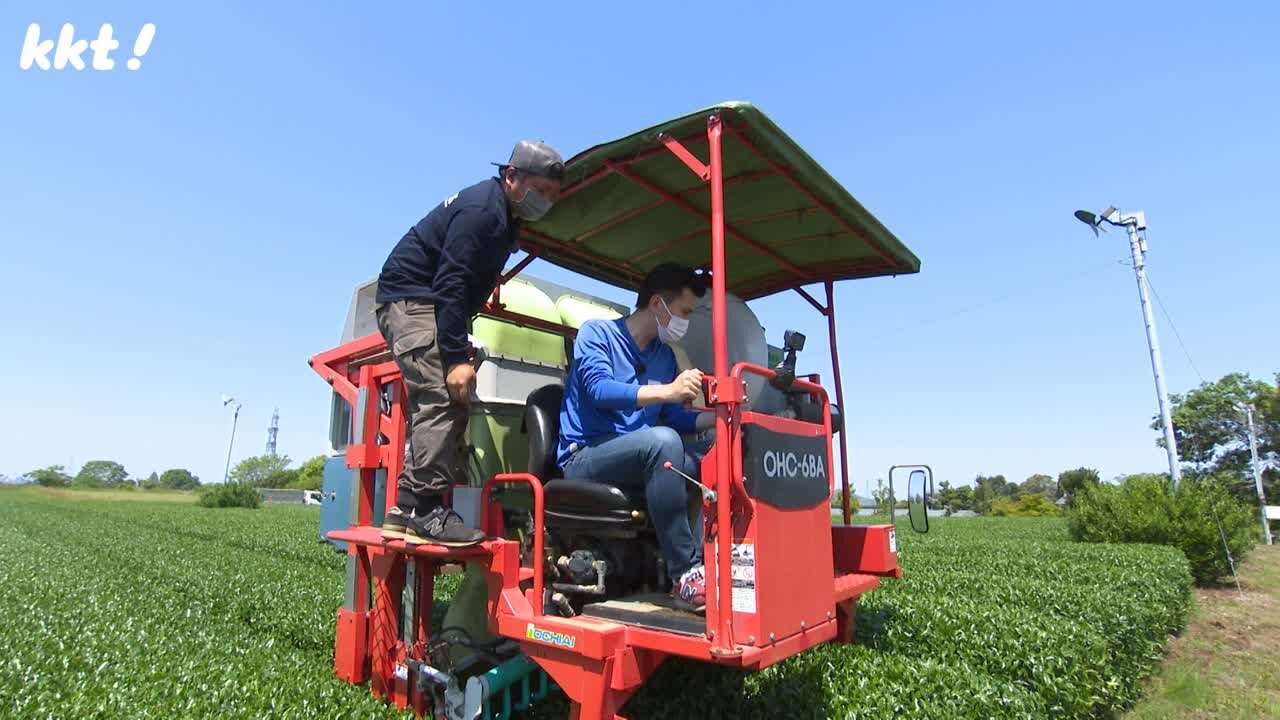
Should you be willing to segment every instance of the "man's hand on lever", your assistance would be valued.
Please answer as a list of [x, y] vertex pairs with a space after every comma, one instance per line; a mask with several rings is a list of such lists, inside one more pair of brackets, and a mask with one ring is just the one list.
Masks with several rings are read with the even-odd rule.
[[668, 385], [670, 392], [669, 402], [684, 404], [690, 403], [698, 397], [702, 390], [702, 383], [703, 373], [694, 367], [679, 374], [673, 382]]
[[637, 394], [637, 405], [644, 406], [663, 403], [686, 404], [696, 399], [701, 392], [701, 387], [703, 374], [700, 370], [690, 369], [681, 373], [671, 383], [663, 385], [642, 385]]
[[[680, 373], [671, 383], [664, 385], [649, 385], [641, 386], [637, 395], [637, 405], [643, 407], [648, 405], [668, 403], [690, 406], [702, 393], [704, 376], [702, 372], [695, 368]], [[714, 427], [716, 422], [716, 415], [712, 412], [698, 412], [695, 422], [695, 431], [702, 432]]]

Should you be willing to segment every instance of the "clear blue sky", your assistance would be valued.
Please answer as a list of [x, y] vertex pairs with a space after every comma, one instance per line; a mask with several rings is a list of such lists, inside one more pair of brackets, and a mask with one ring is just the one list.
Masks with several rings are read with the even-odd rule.
[[[302, 3], [9, 2], [0, 7], [0, 230], [0, 287], [5, 307], [0, 472], [13, 475], [48, 464], [117, 458], [134, 475], [186, 465], [206, 480], [220, 479], [230, 420], [218, 397], [228, 391], [244, 401], [235, 456], [261, 453], [272, 407], [281, 410], [280, 450], [298, 460], [325, 450], [329, 394], [304, 359], [337, 343], [353, 286], [373, 276], [403, 231], [446, 195], [485, 176], [520, 137], [544, 138], [566, 154], [723, 99], [757, 103], [923, 259], [920, 275], [841, 284], [837, 290], [855, 479], [861, 489], [894, 462], [930, 462], [943, 480], [968, 481], [977, 473], [1003, 473], [1014, 480], [1086, 464], [1105, 474], [1162, 469], [1163, 456], [1147, 426], [1156, 406], [1135, 287], [1121, 232], [1095, 239], [1070, 213], [1112, 204], [1148, 212], [1151, 277], [1205, 378], [1240, 370], [1271, 380], [1280, 366], [1276, 332], [1280, 142], [1278, 12], [1272, 3], [1143, 3], [958, 5], [834, 3], [826, 10], [771, 3], [609, 3], [491, 4], [393, 2], [343, 6]], [[122, 42], [114, 72], [20, 72], [17, 59], [29, 22], [50, 36], [66, 21], [87, 37], [108, 21]], [[808, 358], [827, 374], [822, 320], [791, 293], [755, 305], [773, 336], [792, 326], [810, 335]], [[1200, 380], [1160, 315], [1170, 390], [1186, 390]], [[156, 37], [138, 72], [122, 69], [139, 27], [155, 22]], [[537, 262], [530, 271], [564, 283], [572, 277]], [[587, 284], [624, 302], [631, 294]]]

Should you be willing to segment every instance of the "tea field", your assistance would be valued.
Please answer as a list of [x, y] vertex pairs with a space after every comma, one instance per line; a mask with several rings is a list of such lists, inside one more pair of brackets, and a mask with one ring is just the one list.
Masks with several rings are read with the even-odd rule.
[[[331, 676], [334, 612], [342, 597], [342, 558], [316, 539], [316, 508], [269, 506], [256, 510], [211, 510], [174, 502], [104, 502], [85, 497], [54, 496], [32, 489], [2, 489], [0, 504], [0, 718], [408, 718]], [[1073, 544], [1058, 520], [997, 518], [935, 521], [927, 537], [900, 528], [901, 561], [908, 576], [863, 597], [854, 646], [824, 646], [760, 673], [749, 674], [675, 661], [668, 663], [625, 709], [631, 718], [891, 718], [1093, 718], [1113, 716], [1139, 696], [1142, 681], [1159, 664], [1169, 633], [1182, 627], [1190, 601], [1190, 572], [1180, 552], [1162, 547]], [[564, 700], [550, 700], [526, 715], [539, 718], [564, 717]]]

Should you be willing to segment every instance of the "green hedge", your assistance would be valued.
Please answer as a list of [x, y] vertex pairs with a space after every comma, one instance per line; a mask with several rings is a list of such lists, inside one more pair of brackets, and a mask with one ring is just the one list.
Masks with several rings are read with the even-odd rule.
[[1237, 564], [1256, 542], [1259, 533], [1256, 510], [1236, 499], [1230, 492], [1224, 478], [1184, 478], [1175, 494], [1166, 475], [1132, 475], [1118, 485], [1106, 484], [1087, 488], [1077, 495], [1068, 518], [1069, 532], [1074, 539], [1085, 542], [1124, 543], [1142, 543], [1174, 546], [1188, 558], [1195, 581], [1205, 585], [1230, 575], [1231, 569], [1223, 539]]
[[991, 515], [997, 517], [1054, 517], [1062, 515], [1063, 511], [1043, 494], [1039, 493], [1028, 493], [1020, 496], [1016, 501], [1005, 498], [995, 500], [991, 505]]
[[202, 488], [197, 501], [199, 506], [211, 508], [227, 508], [231, 507], [250, 508], [258, 508], [261, 504], [261, 496], [257, 488], [246, 482], [231, 481], [226, 483], [207, 485]]

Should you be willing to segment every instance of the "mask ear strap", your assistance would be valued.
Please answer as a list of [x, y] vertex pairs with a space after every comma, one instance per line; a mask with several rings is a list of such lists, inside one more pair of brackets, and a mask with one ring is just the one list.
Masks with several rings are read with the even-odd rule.
[[[513, 169], [511, 177], [506, 180], [514, 185], [519, 182], [521, 175], [520, 171]], [[527, 198], [530, 188], [526, 185], [524, 194], [518, 199], [513, 199], [514, 202], [519, 203], [523, 203]]]

